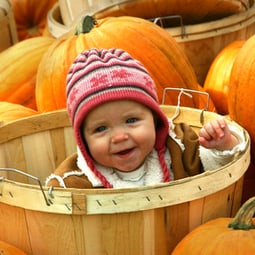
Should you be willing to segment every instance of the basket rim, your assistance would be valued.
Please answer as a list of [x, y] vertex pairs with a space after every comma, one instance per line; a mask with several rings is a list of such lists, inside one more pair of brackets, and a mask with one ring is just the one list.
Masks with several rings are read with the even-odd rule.
[[0, 144], [19, 137], [21, 136], [28, 135], [39, 132], [58, 128], [71, 126], [66, 109], [62, 109], [54, 111], [36, 114], [6, 123], [0, 126]]

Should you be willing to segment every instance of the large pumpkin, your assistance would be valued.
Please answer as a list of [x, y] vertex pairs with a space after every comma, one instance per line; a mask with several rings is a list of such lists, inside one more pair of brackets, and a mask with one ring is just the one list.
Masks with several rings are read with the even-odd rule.
[[[135, 58], [142, 62], [149, 72], [156, 83], [160, 100], [161, 101], [164, 87], [173, 87], [197, 89], [198, 87], [194, 71], [186, 56], [172, 37], [165, 30], [154, 24], [144, 19], [132, 17], [111, 17], [96, 21], [88, 15], [83, 21], [81, 31], [78, 35], [69, 34], [58, 39], [51, 45], [41, 61], [38, 69], [36, 89], [36, 98], [37, 106], [39, 111], [49, 111], [66, 107], [65, 82], [68, 69], [75, 58], [82, 51], [92, 48], [120, 48], [128, 52]], [[170, 92], [166, 94], [170, 101], [165, 102], [176, 104], [178, 92]], [[183, 102], [189, 103], [193, 106], [196, 101], [196, 95], [193, 99], [183, 96]]]
[[204, 84], [205, 91], [209, 93], [217, 109], [217, 112], [224, 115], [228, 113], [228, 102], [229, 84], [230, 76], [233, 64], [238, 53], [245, 42], [246, 41], [234, 41], [225, 47], [216, 57], [212, 63], [207, 74]]
[[254, 116], [255, 108], [255, 101], [253, 97], [255, 93], [255, 35], [247, 40], [242, 47], [236, 57], [233, 65], [232, 70], [230, 77], [230, 82], [228, 100], [229, 114], [232, 119], [241, 125], [246, 128], [250, 135], [253, 143], [255, 142], [255, 120]]
[[219, 218], [209, 221], [190, 232], [183, 240], [181, 240], [174, 250], [172, 255], [186, 255], [191, 254], [198, 255], [196, 254], [211, 255], [250, 255], [255, 254], [255, 220], [252, 218], [255, 212], [255, 196], [246, 201], [240, 209], [234, 219], [230, 218]]
[[0, 53], [0, 101], [6, 101], [19, 104], [36, 109], [35, 96], [35, 89], [37, 70], [40, 61], [42, 57], [45, 52], [55, 39], [48, 37], [42, 37], [42, 36], [24, 40], [15, 44], [4, 51]]
[[44, 30], [47, 22], [47, 16], [48, 12], [57, 1], [58, 0], [45, 0], [41, 1], [35, 0], [10, 0], [11, 5], [12, 4], [14, 16], [16, 23], [19, 40], [22, 40], [33, 37], [43, 35]]

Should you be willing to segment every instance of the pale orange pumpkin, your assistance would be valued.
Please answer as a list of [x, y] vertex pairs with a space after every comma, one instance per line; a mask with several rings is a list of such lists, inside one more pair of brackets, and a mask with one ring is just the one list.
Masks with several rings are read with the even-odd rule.
[[0, 101], [0, 123], [1, 125], [9, 122], [17, 120], [22, 118], [31, 116], [37, 114], [38, 114], [38, 112], [28, 107], [23, 106], [19, 104], [16, 104], [3, 101]]
[[10, 0], [12, 7], [16, 24], [19, 40], [23, 40], [29, 38], [42, 35], [46, 26], [47, 20], [47, 16], [48, 12], [57, 1], [58, 0], [45, 0], [41, 1], [35, 0]]
[[180, 241], [174, 250], [172, 254], [173, 255], [203, 254], [208, 255], [250, 255], [255, 254], [255, 219], [252, 218], [255, 212], [255, 196], [246, 201], [243, 205], [239, 210], [234, 219], [232, 218], [218, 218], [201, 225], [192, 231]]
[[[38, 69], [36, 85], [36, 98], [37, 106], [39, 111], [50, 111], [66, 107], [65, 85], [67, 72], [76, 56], [81, 52], [93, 48], [120, 48], [126, 51], [134, 58], [142, 62], [149, 72], [156, 83], [160, 102], [161, 102], [163, 91], [165, 87], [174, 87], [196, 89], [198, 88], [195, 73], [191, 65], [186, 56], [177, 43], [165, 30], [154, 24], [144, 19], [133, 17], [111, 17], [104, 19], [95, 21], [92, 17], [87, 16], [83, 21], [80, 31], [78, 35], [69, 34], [57, 39], [49, 48], [42, 60]], [[167, 103], [176, 104], [178, 92], [172, 92], [167, 94]], [[184, 100], [184, 104], [193, 106], [200, 104], [196, 100], [196, 95], [191, 99], [187, 97]]]
[[55, 39], [48, 37], [42, 37], [42, 36], [24, 40], [15, 44], [4, 51], [0, 53], [0, 101], [6, 101], [23, 105], [31, 108], [36, 110], [35, 95], [35, 89], [37, 70], [39, 64], [43, 55]]
[[212, 63], [207, 74], [204, 84], [205, 91], [209, 93], [217, 109], [218, 113], [223, 115], [228, 114], [228, 103], [229, 83], [231, 71], [236, 57], [239, 52], [245, 41], [234, 41], [221, 50], [221, 51], [216, 57]]

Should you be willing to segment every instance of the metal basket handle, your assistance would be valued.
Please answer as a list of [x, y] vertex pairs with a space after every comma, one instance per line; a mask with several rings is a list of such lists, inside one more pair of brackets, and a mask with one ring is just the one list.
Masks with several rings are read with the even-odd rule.
[[[188, 93], [193, 93], [205, 95], [207, 98], [205, 105], [205, 108], [201, 110], [200, 117], [200, 123], [203, 124], [204, 122], [204, 111], [208, 111], [209, 105], [210, 97], [209, 93], [201, 91], [189, 89], [179, 88], [174, 88], [166, 87], [168, 88], [164, 88], [163, 93], [162, 99], [162, 103], [160, 104], [164, 105], [165, 103], [165, 101], [166, 93], [171, 90], [180, 91], [178, 100], [179, 100], [182, 94], [193, 97], [192, 96], [191, 94]], [[172, 118], [176, 118], [179, 114], [180, 102], [178, 101], [178, 105], [176, 106], [178, 110], [176, 114], [177, 115]]]
[[[47, 206], [50, 206], [50, 203], [47, 198], [43, 189], [40, 179], [34, 176], [17, 169], [13, 168], [0, 168], [0, 171], [8, 171], [17, 173], [25, 176], [30, 178], [34, 180], [38, 183], [39, 186], [45, 201]], [[1, 181], [5, 178], [3, 177], [4, 176], [0, 177], [0, 181]]]
[[150, 19], [153, 23], [163, 28], [166, 28], [164, 24], [164, 21], [167, 21], [175, 19], [175, 20], [179, 20], [180, 24], [181, 32], [181, 38], [187, 37], [186, 33], [186, 29], [184, 24], [183, 19], [181, 15], [170, 15], [172, 16], [168, 16], [158, 17]]

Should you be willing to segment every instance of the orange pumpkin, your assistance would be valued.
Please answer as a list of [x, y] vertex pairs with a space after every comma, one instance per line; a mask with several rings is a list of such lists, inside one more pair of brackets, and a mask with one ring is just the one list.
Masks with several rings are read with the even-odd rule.
[[25, 253], [16, 247], [12, 245], [0, 240], [0, 254], [3, 255], [26, 255]]
[[212, 220], [200, 226], [192, 231], [178, 243], [172, 254], [173, 255], [203, 254], [210, 255], [241, 255], [248, 255], [255, 254], [255, 219], [251, 217], [253, 217], [255, 210], [255, 197], [254, 197], [247, 200], [239, 210], [234, 219], [230, 218], [220, 218]]
[[229, 84], [230, 76], [233, 64], [238, 53], [245, 42], [246, 41], [234, 41], [228, 45], [224, 48], [222, 50], [216, 57], [212, 63], [207, 74], [204, 84], [205, 91], [209, 93], [217, 109], [217, 112], [224, 115], [228, 113], [228, 102]]
[[0, 53], [0, 101], [6, 101], [19, 104], [36, 109], [35, 96], [35, 89], [37, 69], [42, 57], [45, 52], [55, 39], [48, 37], [35, 37], [19, 42]]
[[249, 133], [251, 137], [252, 142], [255, 143], [255, 120], [254, 116], [255, 108], [255, 101], [253, 98], [255, 91], [255, 35], [247, 40], [242, 47], [236, 57], [233, 65], [231, 75], [230, 74], [229, 91], [228, 100], [229, 114], [231, 118], [245, 128]]
[[1, 125], [9, 122], [14, 121], [21, 118], [28, 117], [33, 115], [38, 114], [38, 112], [28, 107], [23, 106], [19, 104], [16, 104], [3, 101], [0, 101], [0, 121]]
[[57, 1], [58, 0], [45, 0], [41, 1], [35, 0], [9, 0], [12, 6], [17, 29], [19, 40], [22, 40], [33, 37], [43, 35], [44, 30], [47, 22], [47, 16], [48, 12]]
[[[43, 58], [38, 69], [36, 89], [36, 99], [38, 110], [43, 111], [49, 111], [66, 107], [65, 83], [67, 72], [72, 62], [79, 53], [90, 48], [120, 48], [130, 53], [135, 58], [142, 62], [149, 72], [156, 83], [160, 100], [161, 101], [164, 87], [180, 87], [193, 89], [197, 89], [197, 83], [194, 71], [186, 56], [172, 37], [165, 30], [154, 24], [144, 19], [133, 17], [111, 17], [101, 20], [96, 21], [91, 17], [87, 16], [83, 21], [81, 31], [78, 35], [69, 34], [57, 39], [51, 46]], [[168, 97], [172, 103], [177, 100], [177, 93], [168, 93]], [[193, 105], [195, 99], [185, 98], [186, 101]]]

